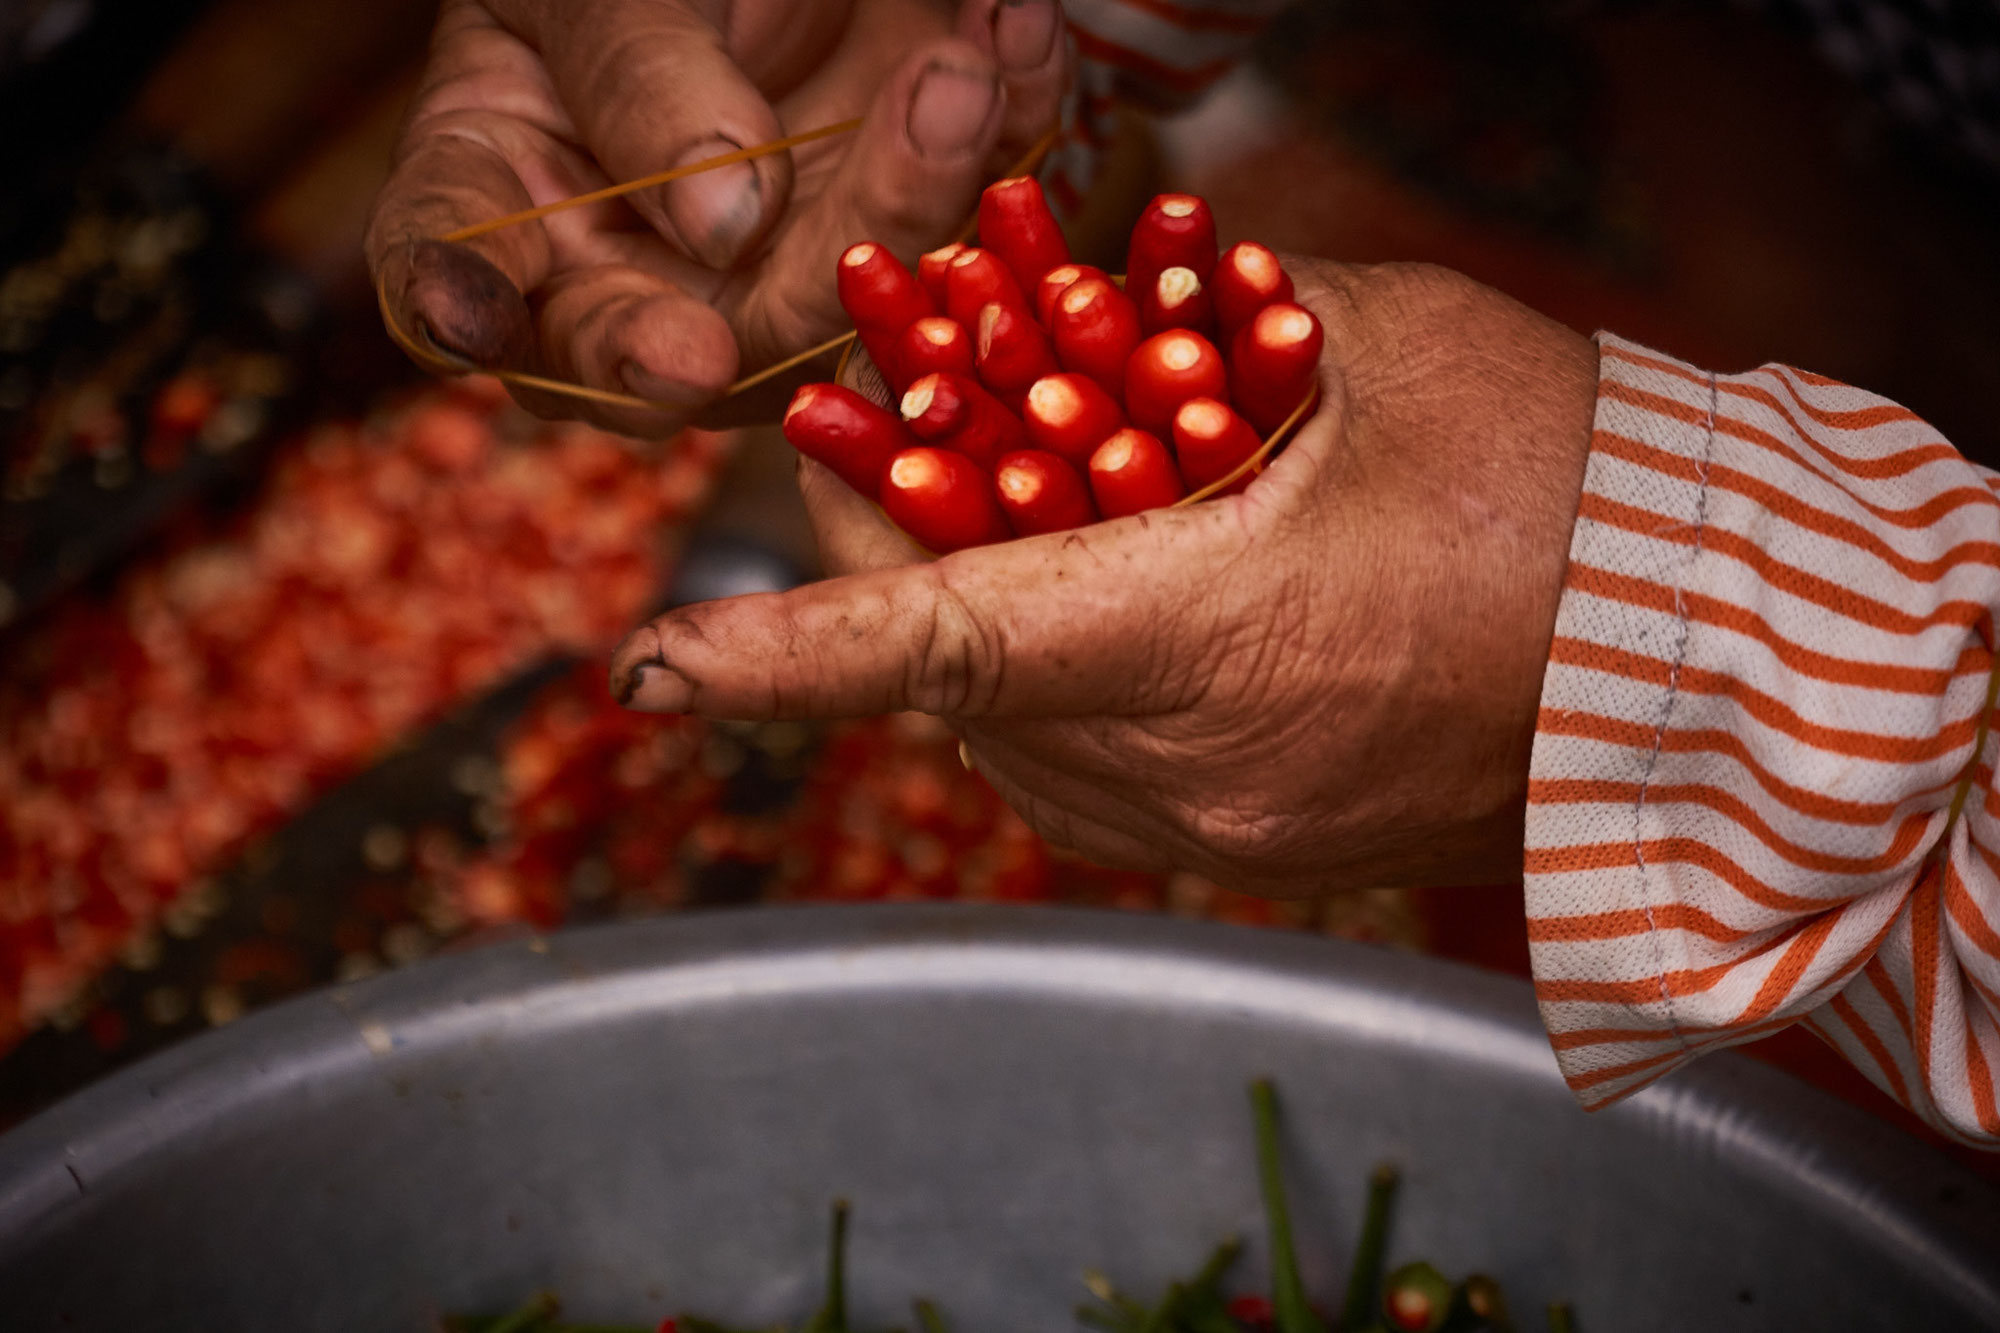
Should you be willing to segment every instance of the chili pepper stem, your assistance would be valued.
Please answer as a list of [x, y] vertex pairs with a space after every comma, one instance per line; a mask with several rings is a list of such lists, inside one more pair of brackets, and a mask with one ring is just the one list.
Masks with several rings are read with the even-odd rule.
[[1363, 1222], [1349, 1276], [1340, 1322], [1341, 1329], [1358, 1330], [1369, 1324], [1375, 1315], [1382, 1278], [1392, 1204], [1399, 1182], [1399, 1173], [1391, 1164], [1381, 1163], [1371, 1173]]
[[823, 1304], [806, 1326], [805, 1333], [848, 1333], [845, 1293], [846, 1244], [849, 1213], [849, 1203], [844, 1199], [835, 1199], [831, 1209], [826, 1295]]
[[1195, 1327], [1193, 1316], [1203, 1303], [1220, 1306], [1219, 1288], [1224, 1275], [1241, 1252], [1241, 1242], [1233, 1237], [1218, 1245], [1192, 1280], [1172, 1283], [1167, 1294], [1145, 1317], [1135, 1333], [1182, 1333]]
[[486, 1333], [529, 1333], [540, 1325], [556, 1316], [560, 1308], [559, 1303], [553, 1292], [543, 1291], [537, 1293], [521, 1306], [487, 1327]]
[[1570, 1307], [1567, 1303], [1557, 1302], [1548, 1306], [1547, 1319], [1549, 1333], [1574, 1333], [1575, 1327], [1573, 1315]]
[[949, 1333], [949, 1328], [937, 1306], [931, 1300], [921, 1299], [914, 1302], [914, 1313], [920, 1333]]
[[1300, 1277], [1284, 1189], [1279, 1148], [1276, 1093], [1270, 1079], [1258, 1079], [1250, 1088], [1261, 1190], [1267, 1217], [1272, 1269], [1272, 1298], [1275, 1309], [1277, 1333], [1327, 1333], [1326, 1327], [1308, 1305]]

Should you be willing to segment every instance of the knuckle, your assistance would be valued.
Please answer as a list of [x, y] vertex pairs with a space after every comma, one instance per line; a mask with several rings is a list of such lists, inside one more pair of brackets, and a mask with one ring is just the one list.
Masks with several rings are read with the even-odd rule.
[[424, 154], [440, 152], [462, 153], [467, 147], [504, 158], [507, 146], [496, 131], [496, 117], [490, 112], [464, 104], [460, 99], [445, 100], [438, 95], [427, 99], [414, 110], [397, 149], [396, 164], [403, 167]]
[[1184, 815], [1184, 825], [1191, 840], [1221, 863], [1237, 869], [1251, 870], [1271, 864], [1279, 857], [1286, 821], [1280, 815], [1254, 807], [1240, 800], [1193, 805]]
[[1005, 646], [1001, 634], [952, 584], [944, 562], [932, 566], [922, 639], [910, 664], [909, 699], [917, 710], [942, 716], [980, 717], [991, 711], [1005, 676]]
[[1434, 264], [1418, 262], [1398, 262], [1379, 266], [1373, 271], [1372, 294], [1375, 303], [1408, 327], [1428, 327], [1437, 320], [1456, 317], [1481, 301], [1485, 288], [1457, 271]]
[[592, 90], [588, 105], [581, 110], [591, 119], [608, 126], [645, 123], [656, 108], [660, 89], [680, 86], [683, 82], [674, 54], [682, 46], [662, 41], [652, 25], [635, 25], [629, 28], [615, 28], [579, 48], [581, 87]]

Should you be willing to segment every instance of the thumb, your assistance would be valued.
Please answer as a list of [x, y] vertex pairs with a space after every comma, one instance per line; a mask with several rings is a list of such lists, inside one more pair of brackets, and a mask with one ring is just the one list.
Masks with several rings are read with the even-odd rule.
[[[629, 179], [759, 144], [784, 133], [778, 117], [761, 92], [739, 67], [724, 36], [696, 6], [679, 0], [593, 0], [581, 14], [575, 6], [537, 6], [519, 17], [533, 27], [554, 87], [598, 161], [615, 181]], [[793, 183], [790, 154], [778, 154], [702, 173], [628, 196], [627, 202], [693, 259], [712, 268], [725, 268], [753, 249], [783, 211]], [[503, 13], [526, 9], [521, 0], [498, 0]]]
[[1199, 690], [1216, 636], [1216, 604], [1203, 596], [1241, 533], [1227, 502], [1145, 514], [1084, 529], [960, 552], [940, 561], [831, 580], [780, 594], [761, 594], [694, 605], [665, 614], [633, 634], [613, 657], [610, 682], [619, 700], [638, 710], [745, 719], [844, 717], [913, 710], [957, 718], [1148, 713], [1176, 707]]
[[857, 241], [879, 242], [906, 263], [949, 238], [972, 213], [985, 180], [985, 163], [1001, 132], [1006, 99], [1002, 76], [993, 59], [962, 38], [941, 38], [917, 48], [876, 92], [862, 126], [828, 186], [784, 224], [754, 282], [734, 296], [730, 314], [747, 364], [760, 364], [823, 337], [846, 324], [831, 281], [841, 252]]

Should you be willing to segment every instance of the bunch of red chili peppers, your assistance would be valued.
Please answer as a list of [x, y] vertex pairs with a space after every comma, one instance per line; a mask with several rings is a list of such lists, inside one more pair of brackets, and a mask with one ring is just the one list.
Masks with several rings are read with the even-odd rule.
[[978, 215], [980, 246], [955, 245], [924, 255], [915, 274], [883, 246], [867, 241], [850, 247], [838, 262], [838, 293], [865, 350], [898, 399], [896, 412], [841, 384], [809, 384], [797, 392], [785, 417], [785, 436], [801, 452], [827, 465], [921, 544], [940, 553], [1169, 506], [1230, 478], [1308, 401], [1324, 336], [1317, 318], [1292, 300], [1293, 286], [1273, 252], [1251, 241], [1219, 254], [1209, 205], [1193, 195], [1155, 197], [1132, 231], [1124, 286], [1099, 269], [1071, 262], [1065, 239], [1035, 179], [1017, 176], [985, 190]]

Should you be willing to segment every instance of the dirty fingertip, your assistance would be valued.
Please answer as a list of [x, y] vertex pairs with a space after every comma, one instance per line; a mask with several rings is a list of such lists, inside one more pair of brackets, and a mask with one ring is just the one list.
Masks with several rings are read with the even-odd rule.
[[533, 343], [533, 322], [525, 297], [499, 268], [469, 247], [432, 239], [415, 242], [405, 253], [401, 308], [416, 327], [410, 331], [421, 340], [427, 339], [441, 350], [484, 368], [525, 364]]

